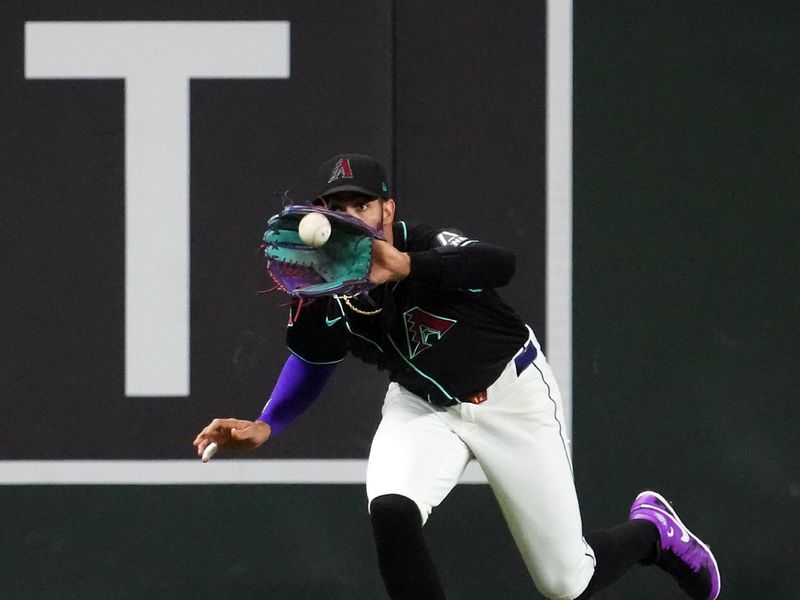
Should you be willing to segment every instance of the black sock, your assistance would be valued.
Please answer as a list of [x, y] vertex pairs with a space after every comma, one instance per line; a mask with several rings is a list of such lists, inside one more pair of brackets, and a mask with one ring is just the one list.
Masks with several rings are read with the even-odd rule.
[[423, 539], [422, 530], [422, 520], [417, 505], [409, 498], [399, 495], [386, 495], [375, 498], [370, 505], [370, 511], [380, 571], [391, 600], [444, 600], [445, 596], [434, 565]]
[[595, 592], [607, 586], [620, 577], [633, 565], [639, 563], [646, 564], [655, 558], [657, 540], [659, 536], [657, 528], [650, 522], [642, 520], [631, 520], [610, 529], [592, 532], [586, 536], [586, 540], [595, 552], [596, 562], [595, 572], [587, 588], [576, 600], [586, 600]]

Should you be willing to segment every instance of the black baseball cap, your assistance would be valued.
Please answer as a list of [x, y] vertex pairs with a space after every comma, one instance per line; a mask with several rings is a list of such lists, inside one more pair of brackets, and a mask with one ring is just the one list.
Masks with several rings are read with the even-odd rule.
[[389, 190], [385, 173], [383, 167], [372, 157], [364, 154], [346, 153], [334, 156], [322, 163], [318, 170], [318, 196], [323, 198], [336, 193], [345, 191], [362, 193], [372, 198], [389, 198]]

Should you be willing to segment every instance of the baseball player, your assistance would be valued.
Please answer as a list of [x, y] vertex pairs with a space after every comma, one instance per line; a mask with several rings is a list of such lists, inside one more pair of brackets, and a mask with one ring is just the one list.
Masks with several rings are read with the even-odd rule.
[[510, 282], [515, 269], [515, 256], [504, 248], [471, 238], [457, 230], [395, 220], [395, 200], [391, 197], [383, 169], [371, 156], [342, 153], [322, 163], [319, 174], [319, 197], [329, 209], [345, 211], [384, 233], [385, 241], [375, 240], [370, 280], [376, 285], [367, 295], [324, 297], [303, 306], [293, 303], [287, 333], [290, 355], [262, 414], [256, 420], [216, 419], [194, 439], [199, 455], [214, 441], [221, 448], [253, 449], [281, 431], [316, 399], [339, 363], [349, 353], [387, 373], [390, 382], [383, 402], [382, 419], [371, 446], [367, 472], [367, 496], [380, 570], [389, 596], [395, 600], [436, 600], [446, 598], [423, 537], [423, 524], [457, 483], [471, 457], [480, 463], [538, 591], [547, 598], [564, 600], [585, 599], [617, 579], [634, 564], [657, 565], [672, 575], [688, 596], [696, 600], [714, 600], [720, 592], [720, 575], [713, 553], [682, 522], [668, 502], [654, 491], [642, 492], [632, 503], [628, 522], [584, 536], [565, 435], [561, 396], [552, 373], [534, 333], [495, 291]]

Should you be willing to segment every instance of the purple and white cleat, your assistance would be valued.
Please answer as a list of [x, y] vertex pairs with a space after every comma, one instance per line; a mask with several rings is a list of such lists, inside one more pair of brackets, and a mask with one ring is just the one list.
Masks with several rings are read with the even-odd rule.
[[674, 577], [681, 588], [694, 600], [714, 600], [718, 597], [721, 587], [720, 575], [717, 563], [709, 547], [705, 544], [685, 526], [669, 503], [658, 493], [651, 491], [644, 491], [637, 496], [631, 507], [629, 519], [641, 519], [649, 521], [658, 528], [659, 536], [658, 552], [654, 563]]

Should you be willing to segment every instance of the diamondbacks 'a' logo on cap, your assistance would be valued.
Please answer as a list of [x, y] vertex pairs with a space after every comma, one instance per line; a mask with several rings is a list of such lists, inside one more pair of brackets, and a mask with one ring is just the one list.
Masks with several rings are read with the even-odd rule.
[[332, 171], [328, 180], [329, 184], [339, 179], [349, 179], [353, 178], [352, 170], [349, 159], [343, 158], [339, 159]]
[[433, 315], [417, 307], [404, 312], [409, 355], [410, 360], [421, 352], [429, 348], [432, 344], [440, 339], [457, 321]]

